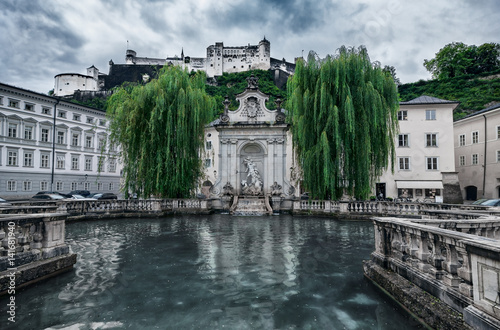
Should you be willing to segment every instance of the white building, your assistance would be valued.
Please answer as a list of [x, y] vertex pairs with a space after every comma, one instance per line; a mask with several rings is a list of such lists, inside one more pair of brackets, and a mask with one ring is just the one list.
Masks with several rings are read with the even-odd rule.
[[500, 103], [493, 106], [456, 121], [454, 125], [455, 149], [455, 162], [457, 169], [461, 188], [464, 200], [475, 200], [479, 198], [500, 198]]
[[376, 194], [394, 198], [403, 197], [422, 200], [427, 199], [438, 202], [461, 202], [458, 190], [458, 179], [455, 170], [453, 128], [453, 110], [458, 106], [458, 102], [444, 100], [427, 96], [422, 96], [407, 102], [401, 102], [398, 114], [399, 132], [396, 138], [396, 161], [393, 174], [389, 169], [382, 175], [376, 185]]
[[120, 188], [120, 166], [115, 148], [107, 143], [107, 123], [104, 111], [64, 101], [57, 98], [1, 83], [0, 84], [0, 197], [13, 199], [30, 197], [39, 191], [51, 191], [68, 192], [72, 190], [88, 190], [94, 192], [111, 192], [118, 193]]

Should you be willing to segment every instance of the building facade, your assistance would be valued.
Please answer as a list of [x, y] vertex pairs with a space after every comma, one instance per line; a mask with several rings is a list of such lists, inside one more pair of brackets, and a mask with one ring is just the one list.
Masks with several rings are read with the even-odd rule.
[[0, 196], [9, 199], [22, 199], [31, 197], [39, 191], [48, 191], [69, 192], [73, 190], [88, 190], [92, 192], [109, 192], [118, 193], [120, 189], [121, 166], [118, 157], [117, 147], [109, 145], [107, 135], [108, 124], [104, 111], [72, 103], [53, 97], [5, 84], [0, 83]]
[[481, 198], [500, 198], [500, 104], [495, 105], [458, 120], [454, 124], [455, 150], [455, 162], [457, 169], [461, 187], [462, 195], [465, 200], [475, 200]]
[[[235, 112], [228, 109], [229, 101], [226, 100], [224, 114], [207, 128], [205, 132], [206, 145], [204, 158], [205, 164], [205, 176], [201, 191], [205, 196], [217, 199], [229, 195], [240, 196], [240, 200], [244, 198], [257, 198], [267, 196], [275, 197], [282, 206], [297, 196], [297, 182], [292, 175], [294, 163], [292, 154], [292, 142], [287, 123], [285, 123], [285, 115], [279, 104], [276, 110], [267, 109], [265, 103], [268, 97], [257, 88], [257, 77], [248, 77], [248, 86], [244, 92], [236, 96], [240, 106]], [[219, 204], [215, 202], [214, 207], [218, 208]]]
[[435, 202], [449, 202], [454, 203], [461, 202], [458, 189], [458, 178], [455, 168], [454, 155], [453, 110], [458, 106], [458, 102], [443, 100], [427, 96], [422, 96], [407, 102], [401, 102], [398, 114], [399, 132], [396, 138], [396, 155], [394, 173], [387, 169], [376, 184], [376, 194], [394, 198], [406, 197], [415, 200], [427, 200]]

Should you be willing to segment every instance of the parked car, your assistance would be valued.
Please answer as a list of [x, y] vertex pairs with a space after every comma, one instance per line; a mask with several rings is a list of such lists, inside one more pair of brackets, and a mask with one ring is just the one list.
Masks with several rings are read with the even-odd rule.
[[85, 197], [81, 195], [75, 194], [71, 196], [70, 199], [75, 200], [83, 201], [87, 200], [94, 201], [97, 199], [90, 197]]
[[475, 201], [471, 204], [474, 205], [478, 205], [482, 204], [482, 203], [487, 201], [489, 199], [479, 199]]
[[4, 199], [2, 198], [0, 198], [0, 207], [3, 207], [12, 206], [12, 204]]
[[37, 194], [32, 197], [33, 200], [61, 200], [65, 199], [65, 197], [59, 194], [51, 193], [53, 194]]
[[111, 199], [117, 199], [117, 195], [116, 195], [113, 193], [97, 193], [92, 196], [92, 198], [100, 200]]
[[486, 201], [481, 203], [480, 205], [487, 206], [500, 206], [500, 199], [488, 199], [490, 200], [486, 200]]
[[91, 195], [90, 191], [86, 190], [74, 190], [67, 194], [68, 195], [72, 196], [75, 195], [80, 195], [84, 197], [89, 197], [89, 195]]

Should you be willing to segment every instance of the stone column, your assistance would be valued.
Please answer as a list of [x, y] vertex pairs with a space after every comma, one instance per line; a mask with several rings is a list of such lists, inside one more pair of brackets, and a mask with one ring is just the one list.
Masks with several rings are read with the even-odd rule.
[[275, 157], [275, 168], [274, 173], [275, 177], [274, 181], [278, 181], [276, 182], [283, 187], [284, 187], [284, 177], [286, 169], [284, 167], [286, 162], [285, 159], [286, 155], [284, 145], [285, 140], [282, 138], [276, 140], [276, 145], [274, 159]]
[[241, 186], [239, 182], [237, 172], [239, 167], [238, 164], [240, 160], [237, 156], [237, 145], [238, 139], [231, 139], [228, 152], [227, 158], [228, 157], [229, 166], [228, 170], [229, 180], [235, 191], [235, 194], [239, 195], [241, 191]]
[[270, 188], [276, 180], [275, 172], [275, 168], [276, 164], [274, 163], [275, 145], [275, 140], [273, 139], [268, 139], [267, 142], [268, 146], [267, 155], [267, 173], [265, 177], [263, 179], [264, 183], [264, 193], [266, 194], [270, 192]]
[[229, 180], [228, 177], [228, 161], [227, 157], [228, 151], [228, 139], [221, 139], [220, 142], [220, 151], [219, 158], [220, 164], [219, 168], [220, 186], [220, 190], [222, 193], [223, 188]]

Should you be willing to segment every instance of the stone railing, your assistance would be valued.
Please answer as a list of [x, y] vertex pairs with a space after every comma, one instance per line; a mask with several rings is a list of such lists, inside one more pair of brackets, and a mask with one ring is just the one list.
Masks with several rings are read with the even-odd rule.
[[12, 216], [0, 219], [0, 293], [5, 291], [10, 283], [9, 276], [12, 271], [16, 274], [16, 287], [25, 283], [50, 274], [64, 269], [71, 268], [76, 261], [76, 255], [69, 254], [69, 248], [65, 243], [65, 222], [67, 215], [63, 213], [47, 213], [45, 214], [37, 214]]
[[[462, 220], [446, 221], [416, 220], [393, 218], [374, 218], [375, 232], [375, 250], [372, 254], [372, 260], [381, 267], [392, 270], [444, 302], [457, 311], [464, 314], [465, 321], [471, 325], [481, 324], [481, 329], [486, 324], [500, 325], [500, 240], [469, 234], [464, 232], [473, 232], [497, 238], [500, 225], [500, 219], [491, 218], [476, 221]], [[482, 227], [486, 230], [475, 230]], [[445, 227], [456, 230], [445, 229], [440, 227]]]
[[399, 202], [377, 201], [340, 201], [318, 200], [298, 200], [293, 202], [292, 211], [296, 214], [324, 214], [356, 216], [403, 216], [436, 219], [479, 219], [489, 215], [500, 215], [500, 211], [498, 211], [482, 206], [451, 204], [433, 203]]
[[205, 213], [210, 211], [210, 204], [208, 200], [190, 199], [144, 199], [146, 200], [139, 199], [135, 200], [101, 200], [91, 201], [87, 200], [83, 201], [62, 201], [58, 203], [58, 212], [67, 212], [72, 216], [78, 215], [107, 214], [134, 213], [149, 214], [182, 213]]

